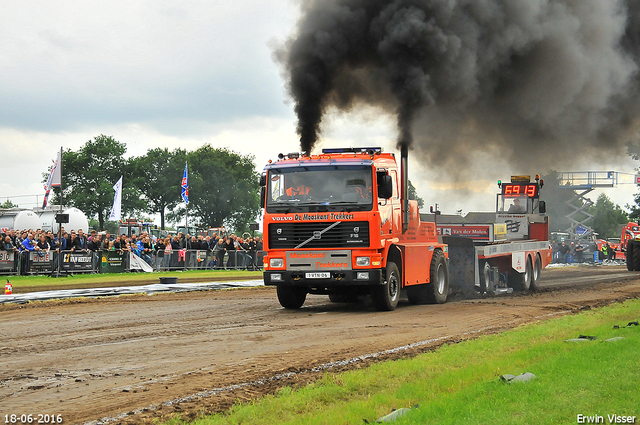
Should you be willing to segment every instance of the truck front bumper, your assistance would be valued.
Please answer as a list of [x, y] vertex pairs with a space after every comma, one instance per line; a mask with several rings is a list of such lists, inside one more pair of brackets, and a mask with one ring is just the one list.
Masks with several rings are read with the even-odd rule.
[[321, 287], [330, 288], [350, 286], [366, 286], [379, 285], [383, 284], [382, 269], [361, 269], [359, 270], [352, 270], [330, 271], [330, 278], [308, 278], [307, 272], [301, 271], [264, 271], [263, 274], [265, 285], [288, 285], [312, 287]]

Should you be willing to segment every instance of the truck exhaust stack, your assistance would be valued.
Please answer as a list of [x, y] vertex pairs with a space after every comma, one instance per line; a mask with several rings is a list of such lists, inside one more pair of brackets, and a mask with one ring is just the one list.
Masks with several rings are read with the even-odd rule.
[[405, 145], [401, 145], [401, 188], [402, 210], [402, 233], [404, 234], [408, 230], [409, 224], [409, 213], [408, 190], [408, 147]]

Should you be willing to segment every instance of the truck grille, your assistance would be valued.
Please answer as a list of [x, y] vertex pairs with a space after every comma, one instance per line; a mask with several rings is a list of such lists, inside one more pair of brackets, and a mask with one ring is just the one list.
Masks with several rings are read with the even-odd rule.
[[312, 237], [313, 239], [301, 247], [301, 249], [324, 248], [351, 247], [369, 247], [369, 223], [365, 221], [359, 221], [357, 222], [342, 222], [329, 230], [321, 234], [325, 229], [335, 223], [329, 222], [297, 223], [273, 223], [269, 224], [268, 232], [269, 240], [269, 249], [289, 249], [294, 248]]

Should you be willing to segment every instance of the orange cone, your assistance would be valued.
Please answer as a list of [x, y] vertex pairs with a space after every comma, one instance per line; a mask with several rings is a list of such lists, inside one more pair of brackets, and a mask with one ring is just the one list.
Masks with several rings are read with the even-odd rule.
[[5, 285], [5, 295], [11, 295], [12, 293], [12, 285], [8, 279], [7, 282]]

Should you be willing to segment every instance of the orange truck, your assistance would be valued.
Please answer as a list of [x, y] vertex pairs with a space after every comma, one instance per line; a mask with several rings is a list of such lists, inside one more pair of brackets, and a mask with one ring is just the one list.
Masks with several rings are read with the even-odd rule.
[[276, 286], [279, 303], [287, 309], [298, 309], [304, 304], [307, 294], [327, 294], [332, 301], [354, 301], [361, 295], [370, 295], [377, 310], [386, 311], [396, 309], [402, 289], [406, 291], [410, 304], [445, 303], [449, 292], [448, 247], [437, 237], [435, 222], [421, 222], [416, 201], [409, 201], [407, 197], [407, 150], [402, 148], [400, 170], [394, 155], [377, 147], [323, 149], [321, 154], [308, 156], [303, 153], [280, 154], [278, 161], [268, 163], [261, 178], [261, 200], [264, 211], [264, 284]]
[[[383, 152], [381, 148], [338, 148], [323, 150], [321, 154], [308, 156], [303, 153], [280, 154], [278, 161], [268, 163], [261, 177], [261, 204], [264, 209], [264, 284], [276, 286], [279, 303], [287, 309], [298, 309], [304, 304], [307, 294], [326, 294], [334, 302], [356, 301], [360, 295], [370, 295], [375, 307], [382, 312], [395, 309], [403, 290], [411, 304], [445, 303], [449, 294], [450, 268], [453, 272], [452, 286], [469, 289], [484, 285], [484, 292], [502, 287], [498, 274], [509, 270], [510, 281], [522, 291], [536, 286], [540, 270], [551, 261], [551, 249], [547, 240], [548, 226], [545, 214], [526, 214], [538, 198], [540, 184], [528, 182], [512, 183], [503, 187], [509, 191], [505, 199], [514, 200], [522, 196], [524, 212], [502, 214], [502, 227], [520, 235], [517, 241], [507, 240], [475, 247], [473, 240], [459, 235], [439, 235], [435, 221], [421, 221], [416, 201], [407, 200], [407, 150], [402, 148], [399, 168], [394, 154]], [[528, 220], [526, 236], [520, 225], [523, 217]]]
[[619, 247], [616, 252], [616, 259], [620, 259], [625, 260], [629, 241], [634, 240], [640, 236], [640, 227], [638, 223], [633, 222], [629, 222], [621, 228], [621, 237]]

